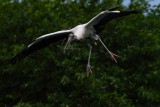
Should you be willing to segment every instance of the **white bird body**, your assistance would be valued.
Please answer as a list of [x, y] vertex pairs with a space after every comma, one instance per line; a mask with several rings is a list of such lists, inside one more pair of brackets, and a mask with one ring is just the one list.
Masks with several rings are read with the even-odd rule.
[[79, 25], [75, 27], [72, 29], [71, 30], [76, 37], [77, 41], [78, 40], [84, 39], [90, 37], [92, 38], [94, 35], [95, 37], [95, 31], [93, 27], [89, 26], [86, 25], [88, 24], [83, 24]]
[[86, 38], [87, 34], [88, 33], [86, 27], [85, 29], [85, 24], [80, 24], [82, 25], [79, 25], [75, 27], [72, 29], [70, 30], [72, 31], [75, 36], [76, 34], [76, 39], [78, 40]]

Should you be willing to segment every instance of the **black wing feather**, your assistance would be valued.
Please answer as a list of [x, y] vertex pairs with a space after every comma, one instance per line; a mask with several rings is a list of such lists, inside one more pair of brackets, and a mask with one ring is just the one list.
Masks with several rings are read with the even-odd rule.
[[128, 10], [126, 11], [120, 11], [120, 13], [109, 13], [95, 25], [93, 27], [95, 28], [96, 32], [96, 33], [100, 33], [104, 28], [104, 25], [110, 21], [116, 18], [122, 17], [125, 16], [132, 14], [137, 14], [141, 12], [138, 10]]
[[63, 32], [53, 33], [42, 36], [39, 38], [38, 38], [24, 49], [19, 53], [16, 55], [11, 59], [11, 62], [14, 63], [18, 62], [23, 59], [30, 54], [35, 51], [40, 50], [40, 49], [45, 47], [52, 43], [56, 42], [64, 38], [67, 38], [70, 33], [73, 33], [70, 31], [65, 31]]

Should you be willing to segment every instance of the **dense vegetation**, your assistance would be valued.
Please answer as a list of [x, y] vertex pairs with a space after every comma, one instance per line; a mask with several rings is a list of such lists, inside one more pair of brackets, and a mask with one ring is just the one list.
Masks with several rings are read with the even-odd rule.
[[[80, 107], [137, 107], [141, 106], [148, 107], [160, 105], [160, 26], [160, 5], [151, 8], [147, 1], [143, 0], [131, 0], [132, 2], [127, 8], [122, 5], [123, 0], [76, 0], [78, 1], [70, 0], [22, 0], [18, 2], [20, 0], [0, 0], [0, 79], [0, 107], [6, 107], [10, 106], [19, 107]], [[147, 13], [138, 15], [133, 15], [126, 17], [117, 19], [108, 23], [104, 31], [100, 34], [102, 39], [109, 48], [111, 50], [119, 55], [118, 64], [112, 61], [103, 46], [97, 41], [97, 45], [93, 46], [93, 51], [91, 59], [91, 64], [93, 67], [93, 73], [87, 76], [86, 71], [86, 67], [89, 49], [84, 41], [72, 43], [72, 48], [63, 53], [63, 49], [64, 45], [63, 41], [60, 41], [32, 54], [19, 63], [13, 65], [8, 63], [10, 58], [17, 53], [36, 38], [44, 34], [64, 29], [72, 28], [78, 24], [86, 22], [101, 11], [119, 5], [121, 10], [130, 9], [144, 9]]]

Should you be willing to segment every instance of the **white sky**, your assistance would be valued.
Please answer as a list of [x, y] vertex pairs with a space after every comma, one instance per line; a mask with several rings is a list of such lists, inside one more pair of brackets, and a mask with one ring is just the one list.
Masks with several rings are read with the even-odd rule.
[[[150, 0], [149, 4], [150, 3], [153, 7], [153, 5], [157, 5], [160, 4], [160, 0]], [[126, 6], [130, 3], [130, 0], [124, 0], [123, 4]]]

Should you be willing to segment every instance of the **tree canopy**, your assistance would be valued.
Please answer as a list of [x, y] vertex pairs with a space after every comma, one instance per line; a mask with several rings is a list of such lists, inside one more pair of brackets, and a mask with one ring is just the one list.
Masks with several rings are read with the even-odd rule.
[[[0, 79], [0, 106], [5, 107], [13, 106], [14, 107], [52, 107], [54, 106], [67, 107], [127, 107], [156, 106], [160, 105], [160, 55], [159, 57], [160, 49], [160, 4], [152, 7], [147, 0], [132, 0], [128, 7], [122, 5], [123, 0], [53, 0], [0, 0]], [[93, 52], [91, 58], [91, 64], [93, 67], [93, 73], [87, 76], [86, 67], [89, 49], [84, 41], [73, 43], [70, 49], [68, 49], [64, 55], [63, 51], [65, 40], [60, 41], [32, 54], [19, 63], [13, 65], [9, 63], [10, 58], [20, 51], [35, 39], [41, 35], [57, 31], [71, 28], [81, 23], [85, 23], [100, 12], [115, 6], [120, 6], [120, 10], [135, 9], [143, 9], [145, 13], [137, 15], [132, 15], [125, 17], [116, 19], [108, 23], [100, 36], [105, 44], [109, 47], [109, 49], [116, 53], [120, 56], [117, 63], [113, 62], [102, 45], [97, 41], [97, 45], [93, 45]], [[95, 40], [89, 40], [93, 42]]]

